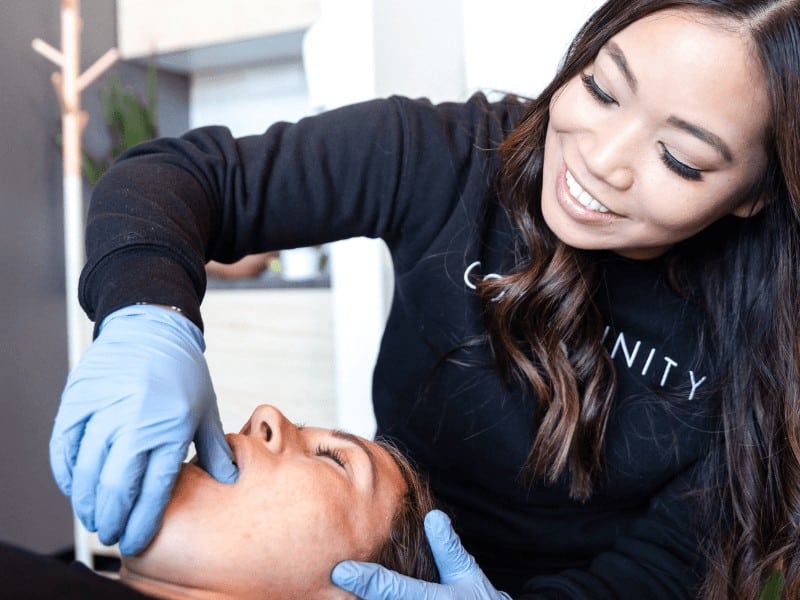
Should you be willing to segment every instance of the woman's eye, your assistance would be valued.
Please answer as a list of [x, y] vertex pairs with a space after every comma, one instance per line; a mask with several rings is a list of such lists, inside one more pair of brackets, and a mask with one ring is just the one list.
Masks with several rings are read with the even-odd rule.
[[662, 143], [661, 160], [669, 169], [681, 177], [691, 181], [702, 181], [702, 171], [689, 166], [676, 159], [666, 148]]
[[337, 449], [333, 449], [327, 446], [319, 445], [315, 451], [315, 455], [324, 457], [330, 459], [341, 467], [345, 469], [346, 462], [342, 453]]
[[591, 96], [595, 98], [599, 102], [607, 105], [614, 104], [618, 104], [616, 100], [602, 89], [597, 83], [593, 74], [584, 74], [581, 78], [584, 86]]

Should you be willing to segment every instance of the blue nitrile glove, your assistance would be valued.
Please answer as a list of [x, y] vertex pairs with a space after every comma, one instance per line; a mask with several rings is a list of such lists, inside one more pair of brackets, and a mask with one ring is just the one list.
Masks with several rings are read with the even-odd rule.
[[221, 482], [232, 483], [238, 476], [231, 451], [224, 437], [210, 375], [203, 353], [205, 347], [201, 330], [187, 318], [175, 311], [158, 306], [134, 305], [117, 310], [104, 319], [98, 336], [68, 378], [50, 441], [50, 460], [55, 480], [62, 492], [71, 497], [74, 511], [88, 531], [96, 531], [104, 544], [119, 542], [122, 554], [136, 554], [145, 548], [158, 529], [175, 480], [190, 443], [194, 439], [200, 465]]
[[511, 600], [507, 593], [496, 591], [473, 558], [463, 547], [446, 514], [437, 510], [427, 513], [424, 524], [427, 536], [440, 576], [440, 584], [429, 583], [399, 574], [376, 564], [351, 561], [340, 562], [334, 569], [331, 576], [334, 584], [366, 600]]

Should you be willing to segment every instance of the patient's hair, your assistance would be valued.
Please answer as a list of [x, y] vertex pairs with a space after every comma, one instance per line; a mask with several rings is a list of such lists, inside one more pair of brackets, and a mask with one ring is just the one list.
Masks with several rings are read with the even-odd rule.
[[392, 520], [391, 531], [386, 541], [375, 551], [368, 561], [378, 563], [392, 570], [414, 578], [432, 582], [438, 582], [438, 572], [424, 529], [424, 519], [426, 514], [436, 506], [428, 484], [395, 445], [385, 440], [377, 440], [376, 443], [386, 450], [395, 461], [407, 486], [407, 490], [400, 502]]

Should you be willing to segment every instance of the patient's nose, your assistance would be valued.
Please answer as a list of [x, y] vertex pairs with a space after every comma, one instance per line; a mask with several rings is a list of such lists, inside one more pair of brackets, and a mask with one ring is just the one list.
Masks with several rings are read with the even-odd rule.
[[248, 435], [257, 437], [266, 440], [268, 449], [274, 452], [281, 452], [288, 443], [291, 443], [296, 426], [287, 419], [278, 409], [273, 406], [267, 405], [260, 405], [253, 413], [250, 420]]

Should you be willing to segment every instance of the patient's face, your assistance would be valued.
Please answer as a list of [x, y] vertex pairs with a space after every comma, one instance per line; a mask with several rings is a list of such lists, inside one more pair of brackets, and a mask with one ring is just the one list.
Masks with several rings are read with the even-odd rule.
[[221, 484], [193, 464], [184, 465], [164, 517], [163, 526], [151, 545], [140, 556], [123, 558], [123, 579], [144, 590], [157, 591], [151, 584], [161, 582], [168, 588], [216, 592], [223, 596], [266, 599], [351, 597], [329, 583], [330, 571], [337, 562], [346, 559], [366, 559], [389, 534], [392, 517], [406, 486], [395, 461], [377, 444], [326, 429], [294, 426], [275, 407], [259, 406], [240, 434], [227, 435], [241, 474], [234, 485]]

